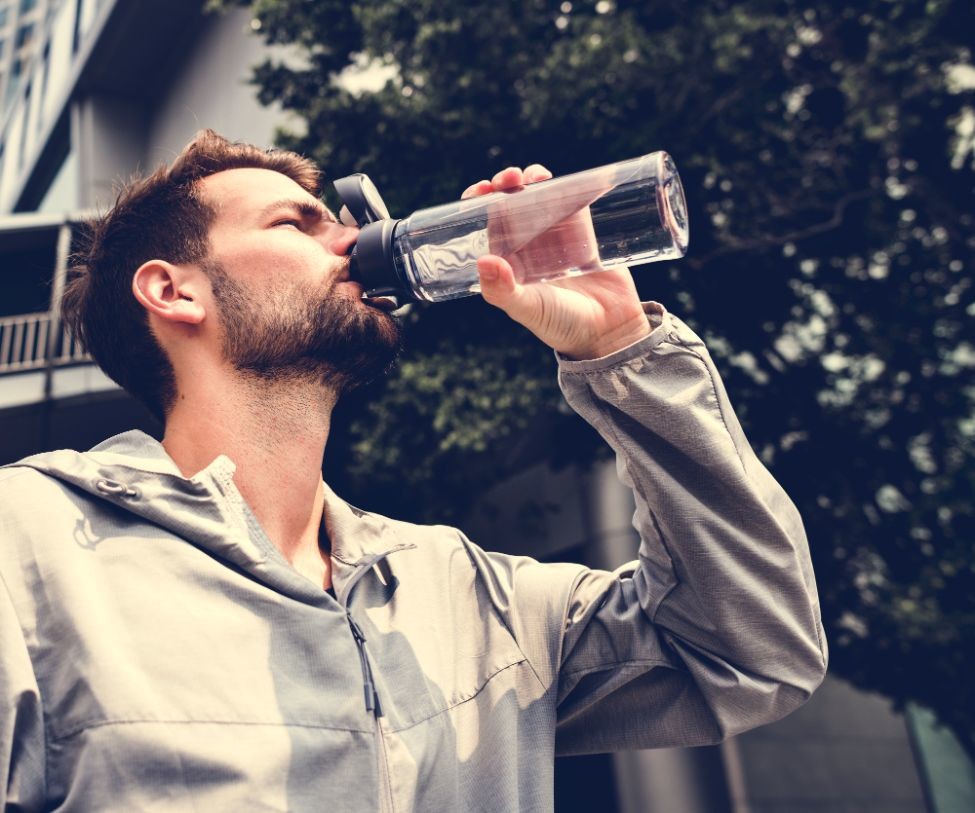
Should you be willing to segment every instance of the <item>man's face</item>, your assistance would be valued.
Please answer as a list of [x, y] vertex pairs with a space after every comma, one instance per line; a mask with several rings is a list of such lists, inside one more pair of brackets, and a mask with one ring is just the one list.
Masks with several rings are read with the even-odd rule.
[[243, 168], [220, 172], [201, 181], [201, 194], [217, 213], [210, 230], [210, 253], [205, 263], [223, 327], [223, 352], [237, 370], [269, 381], [300, 377], [326, 381], [340, 389], [350, 389], [387, 371], [402, 345], [398, 322], [381, 308], [361, 299], [362, 287], [348, 280], [348, 251], [356, 240], [357, 229], [341, 225], [327, 208], [287, 176], [265, 169]]

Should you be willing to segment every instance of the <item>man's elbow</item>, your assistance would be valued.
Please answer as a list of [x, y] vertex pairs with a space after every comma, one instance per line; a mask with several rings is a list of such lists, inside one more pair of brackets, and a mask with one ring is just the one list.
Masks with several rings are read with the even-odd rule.
[[827, 660], [824, 649], [823, 657], [796, 660], [776, 675], [763, 677], [751, 676], [744, 680], [738, 692], [731, 693], [724, 708], [725, 712], [718, 721], [722, 740], [751, 729], [777, 722], [803, 706], [823, 682], [827, 671]]

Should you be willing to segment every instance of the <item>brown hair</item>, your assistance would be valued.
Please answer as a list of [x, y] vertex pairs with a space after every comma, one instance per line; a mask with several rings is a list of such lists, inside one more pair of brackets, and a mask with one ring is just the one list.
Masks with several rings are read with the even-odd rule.
[[149, 327], [148, 314], [131, 292], [133, 274], [144, 262], [158, 258], [176, 264], [201, 263], [209, 253], [209, 231], [216, 211], [200, 196], [197, 181], [221, 171], [238, 168], [264, 168], [286, 175], [315, 197], [319, 194], [319, 171], [312, 161], [284, 150], [264, 150], [248, 144], [232, 142], [210, 130], [203, 130], [185, 147], [170, 166], [161, 167], [147, 177], [135, 177], [121, 190], [110, 212], [88, 222], [74, 256], [61, 306], [62, 318], [108, 375], [142, 403], [163, 423], [175, 400], [175, 378], [171, 363]]

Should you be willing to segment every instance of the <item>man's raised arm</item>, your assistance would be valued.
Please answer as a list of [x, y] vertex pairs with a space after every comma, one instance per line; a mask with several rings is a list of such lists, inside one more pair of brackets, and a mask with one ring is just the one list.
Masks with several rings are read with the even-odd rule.
[[[824, 678], [827, 656], [814, 575], [801, 520], [792, 502], [751, 450], [704, 344], [686, 325], [655, 303], [640, 304], [629, 271], [608, 270], [547, 284], [519, 286], [504, 258], [490, 256], [479, 261], [483, 296], [559, 352], [559, 381], [570, 405], [599, 431], [616, 453], [621, 479], [634, 490], [637, 507], [634, 523], [641, 536], [639, 559], [614, 573], [582, 569], [566, 589], [567, 572], [526, 559], [488, 555], [494, 576], [512, 600], [508, 619], [521, 641], [541, 640], [536, 631], [546, 617], [548, 651], [535, 650], [539, 678], [558, 692], [558, 751], [565, 754], [644, 747], [705, 744], [780, 718], [803, 703]], [[537, 166], [523, 172], [513, 168], [467, 190], [467, 195], [514, 187], [550, 176]]]

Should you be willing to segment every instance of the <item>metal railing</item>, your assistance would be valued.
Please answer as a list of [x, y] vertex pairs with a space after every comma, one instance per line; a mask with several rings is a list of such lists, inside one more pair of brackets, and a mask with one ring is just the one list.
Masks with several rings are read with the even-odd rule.
[[[59, 366], [92, 361], [77, 339], [72, 336], [60, 322], [56, 322], [49, 311], [0, 318], [0, 375], [17, 372], [44, 369], [49, 366]], [[58, 335], [52, 336], [52, 325], [57, 325], [54, 329]]]

